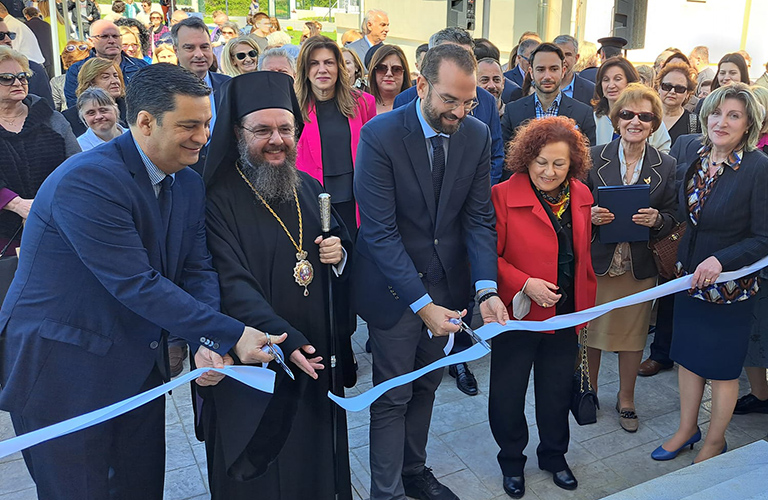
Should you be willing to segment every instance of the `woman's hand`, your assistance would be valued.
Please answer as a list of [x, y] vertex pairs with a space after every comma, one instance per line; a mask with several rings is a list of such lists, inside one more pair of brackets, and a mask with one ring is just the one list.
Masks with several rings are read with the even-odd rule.
[[608, 209], [597, 206], [593, 206], [591, 209], [591, 218], [592, 224], [597, 226], [609, 224], [614, 220], [615, 216]]
[[658, 210], [653, 208], [644, 208], [638, 210], [637, 214], [632, 216], [632, 221], [636, 224], [652, 228], [658, 225], [660, 215]]
[[554, 306], [560, 299], [563, 296], [554, 292], [559, 289], [559, 287], [542, 279], [534, 278], [530, 278], [525, 286], [524, 293], [540, 306], [546, 308]]
[[12, 211], [16, 213], [26, 220], [28, 218], [29, 214], [33, 201], [33, 199], [24, 199], [18, 196], [7, 203], [4, 209]]
[[711, 256], [700, 263], [693, 274], [691, 283], [691, 287], [702, 289], [707, 287], [715, 283], [722, 271], [722, 265], [716, 257]]

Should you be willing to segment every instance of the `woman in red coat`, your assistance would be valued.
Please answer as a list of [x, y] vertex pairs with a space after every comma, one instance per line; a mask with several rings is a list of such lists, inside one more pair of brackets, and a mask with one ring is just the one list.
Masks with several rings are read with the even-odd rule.
[[[592, 307], [595, 303], [596, 281], [590, 257], [591, 227], [590, 211], [593, 199], [589, 189], [581, 182], [591, 165], [588, 147], [573, 121], [565, 117], [551, 117], [532, 121], [517, 134], [508, 152], [506, 168], [514, 172], [510, 179], [493, 187], [492, 198], [497, 217], [498, 291], [511, 316], [527, 320], [542, 320]], [[539, 468], [551, 472], [556, 485], [565, 489], [575, 489], [578, 484], [565, 460], [569, 439], [569, 410], [572, 380], [577, 352], [577, 329], [572, 327], [552, 332], [510, 331], [493, 338], [489, 407], [491, 431], [501, 450], [497, 456], [504, 476], [503, 485], [509, 497], [520, 498], [524, 493], [524, 469], [526, 458], [523, 451], [528, 441], [528, 426], [525, 416], [525, 396], [532, 365], [534, 370], [536, 419], [541, 440], [537, 450]], [[530, 302], [530, 312], [513, 307], [513, 298], [519, 294], [515, 302]]]

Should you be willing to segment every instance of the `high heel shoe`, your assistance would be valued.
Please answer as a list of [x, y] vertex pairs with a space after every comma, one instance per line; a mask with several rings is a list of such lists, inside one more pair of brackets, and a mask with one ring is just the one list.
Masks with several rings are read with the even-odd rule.
[[702, 436], [700, 428], [697, 427], [696, 433], [678, 449], [673, 451], [669, 451], [663, 448], [662, 444], [651, 453], [651, 458], [658, 461], [664, 461], [673, 459], [688, 445], [692, 450], [694, 444], [700, 441]]
[[[728, 449], [727, 444], [727, 440], [724, 445], [724, 447], [720, 454], [721, 455], [727, 452]], [[694, 460], [691, 463], [691, 465], [694, 465], [696, 463], [694, 458]], [[710, 458], [712, 458], [711, 456]]]

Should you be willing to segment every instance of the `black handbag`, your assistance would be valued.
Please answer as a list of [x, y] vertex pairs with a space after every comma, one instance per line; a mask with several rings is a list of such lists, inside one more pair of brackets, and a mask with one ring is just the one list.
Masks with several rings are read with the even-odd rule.
[[1, 305], [13, 280], [18, 264], [18, 256], [14, 254], [10, 256], [5, 256], [6, 253], [11, 244], [21, 231], [24, 224], [21, 224], [5, 246], [0, 251], [0, 305]]
[[587, 334], [587, 329], [583, 328], [580, 332], [579, 337], [580, 351], [579, 349], [580, 361], [574, 373], [571, 406], [571, 411], [575, 419], [579, 425], [586, 425], [596, 423], [597, 419], [597, 409], [599, 409], [599, 403], [598, 398], [589, 380], [589, 371], [586, 342]]

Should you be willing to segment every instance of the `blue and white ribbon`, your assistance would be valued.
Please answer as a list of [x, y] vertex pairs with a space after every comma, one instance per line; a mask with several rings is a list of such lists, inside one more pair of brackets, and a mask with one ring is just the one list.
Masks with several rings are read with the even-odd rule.
[[[692, 275], [687, 275], [650, 289], [582, 311], [553, 317], [543, 321], [509, 321], [503, 326], [497, 323], [489, 323], [476, 330], [476, 334], [486, 341], [503, 332], [516, 330], [541, 331], [552, 331], [572, 327], [586, 323], [612, 310], [634, 305], [686, 290], [691, 288]], [[486, 355], [489, 351], [479, 343], [466, 350], [440, 359], [420, 369], [388, 380], [357, 396], [344, 398], [329, 392], [327, 396], [347, 411], [360, 411], [368, 407], [388, 390], [407, 384], [432, 371], [447, 366], [476, 360]], [[734, 280], [756, 272], [768, 266], [768, 256], [754, 264], [735, 271], [722, 273], [718, 278], [717, 283]]]
[[163, 395], [167, 392], [197, 378], [208, 371], [215, 371], [231, 377], [255, 389], [271, 394], [274, 390], [275, 372], [266, 368], [240, 365], [236, 366], [227, 366], [223, 369], [211, 368], [199, 368], [158, 387], [152, 389], [104, 408], [79, 416], [0, 442], [0, 459], [17, 452], [52, 439], [93, 426], [129, 412]]

